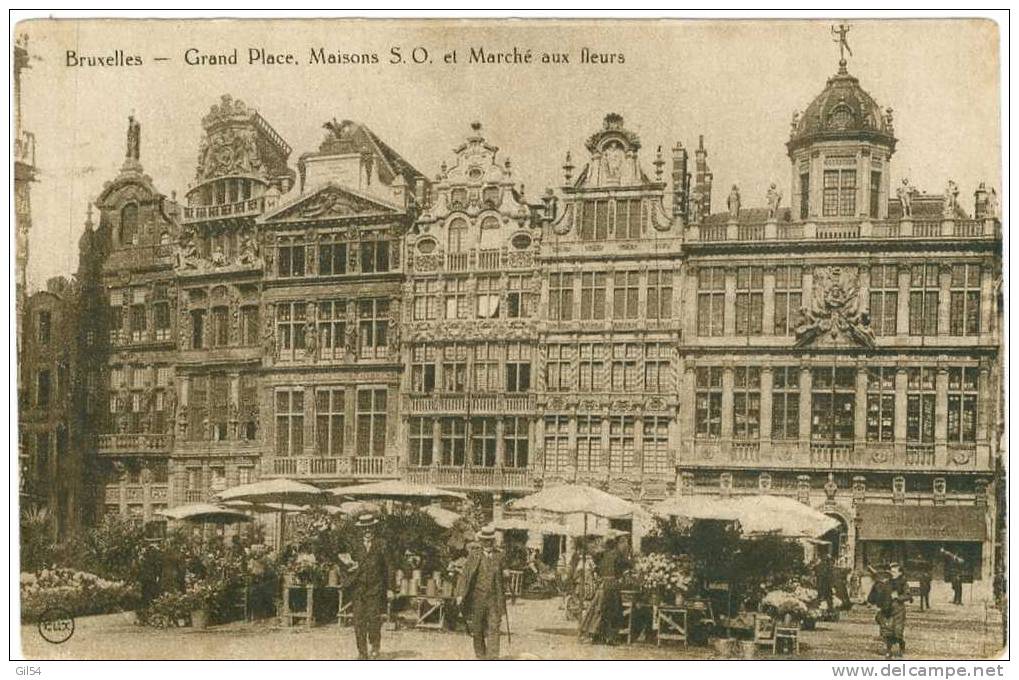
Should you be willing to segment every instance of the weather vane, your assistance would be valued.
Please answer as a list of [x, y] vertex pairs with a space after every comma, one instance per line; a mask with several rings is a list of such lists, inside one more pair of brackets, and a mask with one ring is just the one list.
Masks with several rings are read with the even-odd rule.
[[845, 56], [847, 52], [850, 56], [854, 56], [847, 41], [848, 32], [850, 31], [851, 25], [847, 24], [840, 24], [838, 28], [831, 26], [831, 32], [833, 36], [833, 42], [838, 43], [840, 51], [840, 67], [845, 68], [846, 64]]

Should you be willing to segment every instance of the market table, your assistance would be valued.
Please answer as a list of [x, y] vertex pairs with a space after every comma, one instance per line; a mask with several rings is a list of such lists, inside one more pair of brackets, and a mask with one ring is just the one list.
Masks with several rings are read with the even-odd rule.
[[[412, 608], [415, 619], [411, 627], [425, 629], [442, 630], [446, 629], [446, 617], [450, 603], [455, 601], [455, 597], [442, 595], [400, 594], [394, 596], [393, 600], [406, 600]], [[396, 620], [391, 614], [391, 620]]]

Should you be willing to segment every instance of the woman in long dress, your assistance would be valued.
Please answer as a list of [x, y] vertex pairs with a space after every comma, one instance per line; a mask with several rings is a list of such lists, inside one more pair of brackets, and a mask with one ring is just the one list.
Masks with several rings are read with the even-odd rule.
[[581, 634], [589, 637], [592, 642], [603, 644], [615, 644], [619, 631], [624, 625], [624, 615], [621, 594], [620, 580], [623, 574], [629, 567], [629, 561], [620, 546], [623, 536], [618, 541], [611, 543], [598, 559], [597, 566], [599, 585], [591, 605], [585, 613], [581, 625]]

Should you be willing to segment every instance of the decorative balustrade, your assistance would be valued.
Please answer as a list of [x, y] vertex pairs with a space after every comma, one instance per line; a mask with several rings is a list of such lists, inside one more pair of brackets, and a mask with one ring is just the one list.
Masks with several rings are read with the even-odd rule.
[[941, 222], [938, 220], [922, 220], [913, 223], [913, 235], [917, 237], [936, 237], [941, 236]]
[[202, 502], [206, 499], [207, 495], [205, 491], [193, 489], [187, 489], [184, 493], [184, 500], [189, 503]]
[[505, 489], [528, 490], [534, 487], [531, 471], [525, 468], [495, 467], [428, 466], [422, 467], [408, 466], [404, 471], [404, 478], [410, 482], [442, 487], [495, 490]]
[[501, 268], [501, 250], [497, 249], [484, 249], [477, 251], [477, 269], [484, 270], [492, 270]]
[[228, 217], [238, 217], [260, 215], [264, 209], [264, 197], [258, 197], [221, 205], [186, 207], [183, 210], [183, 222], [191, 222]]
[[469, 268], [469, 264], [470, 260], [468, 252], [461, 252], [457, 253], [447, 253], [446, 258], [446, 269], [449, 271], [467, 271]]
[[100, 453], [125, 453], [168, 452], [173, 446], [173, 434], [125, 433], [117, 434], [103, 434], [98, 436], [98, 449]]
[[860, 237], [860, 223], [823, 223], [817, 225], [816, 232], [816, 238], [820, 240], [832, 240], [855, 239]]
[[940, 238], [985, 238], [1000, 237], [1000, 224], [995, 218], [977, 219], [940, 218], [942, 219], [903, 220], [811, 221], [790, 223], [768, 222], [742, 223], [719, 223], [691, 225], [686, 230], [686, 241], [691, 243], [780, 241], [787, 240], [815, 240], [820, 241], [839, 240]]
[[983, 229], [984, 225], [982, 221], [978, 220], [956, 220], [953, 229], [953, 235], [957, 237], [978, 237], [983, 235]]
[[812, 443], [810, 446], [810, 461], [812, 465], [829, 465], [833, 467], [849, 467], [855, 465], [855, 447], [853, 443], [845, 443], [823, 444]]
[[386, 478], [397, 477], [399, 469], [398, 458], [389, 456], [383, 457], [364, 456], [366, 457], [265, 457], [262, 462], [262, 477], [318, 478], [327, 477]]
[[733, 441], [731, 448], [731, 457], [734, 462], [758, 462], [760, 459], [760, 441]]
[[417, 414], [465, 414], [469, 412], [473, 415], [531, 412], [536, 408], [536, 397], [531, 394], [512, 395], [508, 394], [493, 394], [468, 396], [460, 395], [410, 395], [406, 397], [406, 405], [409, 412]]
[[913, 445], [907, 444], [905, 450], [905, 465], [908, 467], [933, 467], [935, 462], [935, 451], [933, 445]]
[[765, 224], [739, 224], [737, 231], [737, 239], [743, 241], [752, 241], [763, 240], [765, 237]]

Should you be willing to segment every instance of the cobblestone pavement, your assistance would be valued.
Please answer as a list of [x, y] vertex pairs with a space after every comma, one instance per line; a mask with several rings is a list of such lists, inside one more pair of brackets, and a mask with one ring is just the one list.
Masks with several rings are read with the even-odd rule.
[[[132, 613], [78, 619], [73, 637], [59, 646], [44, 641], [35, 626], [22, 626], [22, 650], [26, 657], [36, 659], [350, 659], [356, 656], [352, 629], [331, 625], [312, 628], [285, 628], [269, 623], [235, 623], [202, 630], [158, 630], [134, 625]], [[512, 642], [502, 639], [503, 658], [519, 659], [704, 659], [719, 658], [712, 647], [641, 643], [605, 647], [581, 643], [577, 638], [575, 625], [566, 620], [556, 601], [523, 601], [508, 607], [513, 629]], [[1001, 636], [1000, 619], [985, 626], [983, 605], [959, 607], [938, 604], [933, 611], [921, 613], [914, 607], [909, 611], [906, 632], [908, 658], [988, 658], [996, 655]], [[856, 606], [837, 622], [820, 624], [815, 631], [801, 631], [800, 659], [882, 659], [883, 650], [871, 608]], [[383, 657], [389, 659], [472, 659], [470, 639], [462, 633], [403, 629], [383, 632]], [[771, 650], [761, 650], [758, 658], [772, 658]]]

